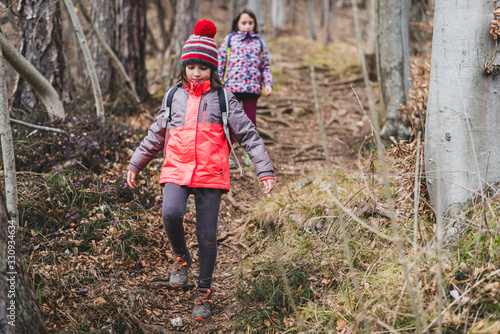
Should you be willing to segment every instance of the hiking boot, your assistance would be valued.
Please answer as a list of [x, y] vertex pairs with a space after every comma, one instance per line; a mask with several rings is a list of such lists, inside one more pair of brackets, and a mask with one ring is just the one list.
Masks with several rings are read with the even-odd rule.
[[254, 167], [254, 165], [251, 159], [245, 151], [244, 156], [244, 163], [246, 167]]
[[177, 288], [181, 288], [187, 285], [188, 281], [188, 270], [192, 263], [192, 259], [189, 252], [185, 254], [180, 256], [176, 256], [175, 255], [176, 259], [170, 270], [171, 275], [170, 276], [169, 283], [172, 287]]
[[210, 319], [212, 315], [212, 311], [211, 309], [213, 302], [210, 298], [211, 298], [212, 294], [211, 290], [207, 288], [198, 288], [195, 294], [194, 307], [192, 313], [192, 318], [199, 321], [204, 321]]
[[237, 165], [230, 157], [229, 162], [229, 168], [232, 169], [236, 169], [237, 167]]

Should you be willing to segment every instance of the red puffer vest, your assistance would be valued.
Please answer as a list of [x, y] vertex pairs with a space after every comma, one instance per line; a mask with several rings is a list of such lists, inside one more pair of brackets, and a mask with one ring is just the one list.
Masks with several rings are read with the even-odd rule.
[[229, 149], [224, 133], [222, 124], [210, 122], [220, 110], [217, 93], [208, 94], [211, 89], [209, 79], [195, 86], [183, 86], [189, 93], [186, 106], [184, 101], [172, 101], [172, 119], [184, 117], [184, 124], [171, 128], [167, 131], [168, 141], [164, 148], [165, 158], [160, 177], [160, 184], [162, 185], [168, 182], [193, 187], [217, 188], [228, 190], [230, 186], [229, 159]]

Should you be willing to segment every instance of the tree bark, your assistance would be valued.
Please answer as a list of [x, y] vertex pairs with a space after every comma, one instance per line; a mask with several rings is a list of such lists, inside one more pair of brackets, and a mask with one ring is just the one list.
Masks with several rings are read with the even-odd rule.
[[32, 289], [28, 282], [27, 276], [22, 263], [19, 249], [20, 247], [19, 234], [15, 232], [7, 216], [4, 204], [3, 196], [0, 195], [0, 300], [0, 333], [7, 334], [40, 334], [47, 333], [43, 320], [41, 311], [39, 307]]
[[[2, 48], [0, 48], [0, 130], [7, 200], [7, 209], [5, 207], [3, 197], [0, 193], [0, 333], [11, 334], [46, 333], [40, 310], [32, 290], [26, 279], [26, 274], [20, 258], [20, 247], [19, 228], [17, 186], [14, 152], [9, 113], [7, 107], [4, 66]], [[10, 216], [8, 220], [7, 210]]]
[[[91, 0], [91, 21], [114, 53], [118, 54], [118, 42], [117, 44], [118, 34], [116, 21], [117, 11], [114, 0]], [[116, 96], [118, 78], [110, 59], [106, 54], [105, 48], [99, 42], [98, 36], [94, 34], [90, 39], [90, 47], [102, 93], [104, 95]]]
[[150, 96], [147, 89], [146, 70], [146, 37], [147, 33], [146, 18], [146, 1], [142, 0], [119, 0], [120, 18], [120, 50], [119, 54], [128, 74], [134, 81], [137, 93], [142, 102], [146, 100]]
[[5, 186], [5, 193], [7, 204], [7, 210], [10, 217], [15, 222], [16, 232], [19, 226], [18, 201], [18, 196], [14, 149], [12, 135], [12, 131], [10, 123], [10, 115], [7, 104], [5, 72], [4, 65], [2, 48], [0, 46], [0, 141], [4, 168]]
[[382, 101], [382, 111], [385, 115], [385, 123], [381, 133], [382, 137], [386, 138], [393, 137], [397, 139], [405, 139], [409, 138], [410, 132], [409, 127], [403, 121], [398, 112], [399, 107], [406, 104], [406, 95], [411, 87], [411, 81], [409, 50], [409, 33], [408, 0], [381, 0], [377, 2], [377, 47], [378, 75]]
[[88, 45], [73, 4], [72, 0], [63, 0], [67, 8], [72, 22], [75, 30], [78, 37], [79, 42], [89, 74], [91, 81], [95, 100], [96, 112], [102, 123], [106, 122], [105, 121], [105, 116], [104, 109], [100, 87], [95, 68], [90, 51]]
[[285, 26], [286, 22], [285, 9], [284, 5], [283, 0], [272, 0], [271, 15], [272, 19], [273, 37], [273, 38], [277, 38], [278, 37], [279, 29]]
[[317, 40], [317, 28], [315, 20], [314, 10], [313, 1], [311, 0], [307, 0], [308, 6], [308, 17], [309, 27], [312, 39], [315, 41]]
[[[110, 60], [110, 64], [117, 72], [121, 78], [126, 84], [126, 88], [130, 91], [134, 98], [135, 102], [140, 104], [140, 99], [137, 94], [135, 88], [135, 84], [131, 78], [128, 75], [125, 69], [117, 56], [111, 48], [107, 42], [105, 37], [101, 34], [100, 30], [95, 27], [92, 21], [90, 16], [83, 5], [81, 0], [77, 0], [78, 6], [88, 23], [103, 51], [105, 56]], [[108, 69], [109, 71], [112, 69]]]
[[0, 44], [3, 50], [3, 55], [5, 59], [20, 75], [36, 92], [43, 102], [44, 103], [48, 113], [53, 116], [62, 119], [66, 118], [62, 102], [59, 95], [54, 88], [40, 72], [10, 44], [4, 35], [0, 33]]
[[376, 50], [377, 33], [376, 26], [376, 17], [375, 4], [376, 0], [367, 0], [367, 22], [365, 30], [366, 39], [365, 44], [365, 57], [370, 81], [377, 81], [377, 73]]
[[[58, 1], [52, 2], [41, 0], [19, 0], [18, 5], [19, 20], [20, 32], [19, 37], [21, 54], [31, 62], [34, 66], [49, 82], [60, 96], [63, 91], [65, 75], [67, 64], [63, 53], [60, 4]], [[18, 108], [25, 107], [31, 109], [38, 106], [41, 102], [40, 98], [22, 76], [18, 78], [13, 98], [12, 105]]]
[[169, 85], [172, 86], [176, 80], [177, 76], [180, 71], [180, 60], [183, 46], [186, 41], [193, 32], [193, 29], [198, 16], [199, 0], [177, 0], [176, 15], [176, 21], [170, 45], [167, 51], [172, 60], [170, 70], [170, 76]]
[[[425, 166], [429, 193], [432, 204], [438, 212], [452, 214], [459, 210], [476, 195], [483, 194], [486, 182], [491, 185], [500, 183], [500, 118], [499, 114], [500, 106], [498, 77], [484, 74], [481, 65], [494, 54], [495, 44], [489, 32], [489, 22], [492, 16], [493, 6], [487, 1], [460, 2], [444, 1], [436, 1], [430, 79], [425, 135]], [[494, 63], [499, 66], [499, 59]]]

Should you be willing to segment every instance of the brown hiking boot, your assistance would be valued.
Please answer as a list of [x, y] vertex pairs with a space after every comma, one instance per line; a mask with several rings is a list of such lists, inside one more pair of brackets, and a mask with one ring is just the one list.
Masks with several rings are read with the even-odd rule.
[[192, 260], [189, 251], [187, 254], [176, 256], [175, 255], [176, 259], [170, 270], [171, 275], [170, 276], [169, 283], [172, 287], [177, 288], [181, 288], [187, 285], [188, 281], [188, 270], [192, 264]]
[[199, 321], [204, 321], [210, 319], [212, 315], [212, 311], [211, 309], [213, 302], [211, 299], [212, 293], [211, 289], [205, 288], [198, 288], [195, 294], [194, 307], [192, 313], [192, 318]]

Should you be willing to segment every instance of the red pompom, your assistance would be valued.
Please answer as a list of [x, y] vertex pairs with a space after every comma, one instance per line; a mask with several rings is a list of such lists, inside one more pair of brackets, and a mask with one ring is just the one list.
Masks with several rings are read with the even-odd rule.
[[208, 19], [204, 19], [197, 22], [195, 26], [193, 31], [194, 35], [197, 35], [204, 36], [212, 38], [216, 35], [217, 29], [214, 23]]

